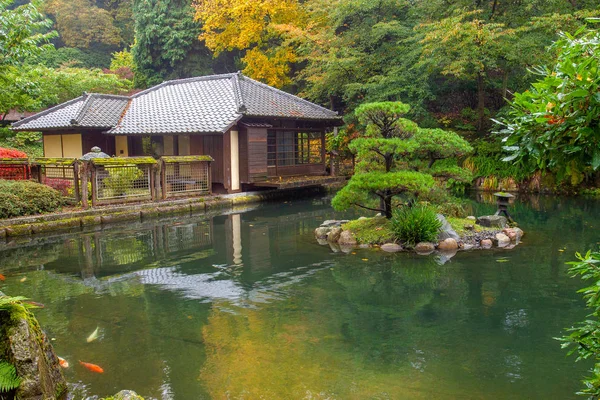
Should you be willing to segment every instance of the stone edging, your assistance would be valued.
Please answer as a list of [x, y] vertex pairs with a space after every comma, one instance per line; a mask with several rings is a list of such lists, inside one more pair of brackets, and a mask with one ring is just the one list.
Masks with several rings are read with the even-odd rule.
[[105, 225], [113, 223], [128, 221], [141, 221], [164, 216], [205, 213], [210, 210], [229, 209], [239, 205], [270, 201], [286, 198], [298, 198], [320, 193], [323, 189], [318, 187], [300, 189], [278, 190], [242, 193], [231, 195], [181, 199], [159, 202], [125, 205], [100, 207], [92, 209], [17, 218], [0, 220], [0, 240], [6, 238], [33, 235], [62, 230], [74, 229], [98, 225]]

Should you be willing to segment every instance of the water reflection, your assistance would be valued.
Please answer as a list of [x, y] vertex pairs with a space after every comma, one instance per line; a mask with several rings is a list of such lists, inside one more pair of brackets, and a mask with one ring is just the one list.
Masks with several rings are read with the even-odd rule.
[[[600, 215], [599, 203], [538, 197], [532, 206], [518, 201], [511, 212], [526, 230], [525, 244], [510, 251], [460, 252], [441, 265], [439, 257], [360, 250], [355, 255], [338, 253], [316, 243], [311, 232], [324, 220], [338, 217], [330, 210], [327, 199], [269, 205], [257, 209], [215, 216], [203, 215], [118, 226], [75, 234], [63, 234], [0, 245], [0, 264], [7, 278], [2, 291], [28, 296], [47, 305], [37, 313], [60, 355], [72, 362], [66, 373], [76, 399], [110, 394], [127, 387], [153, 399], [247, 398], [293, 399], [436, 398], [571, 398], [586, 365], [574, 366], [552, 338], [585, 314], [575, 290], [580, 285], [566, 276], [564, 263], [572, 256], [556, 251], [565, 246], [572, 251], [591, 247], [598, 239], [593, 228]], [[99, 376], [77, 366], [76, 359], [101, 365], [106, 373]], [[473, 203], [475, 215], [494, 210], [495, 204]], [[88, 344], [85, 338], [98, 327], [101, 333], [99, 340]]]

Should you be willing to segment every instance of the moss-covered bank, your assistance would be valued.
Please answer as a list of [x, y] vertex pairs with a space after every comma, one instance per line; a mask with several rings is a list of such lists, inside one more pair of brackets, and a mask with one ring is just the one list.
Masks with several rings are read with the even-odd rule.
[[[20, 400], [57, 399], [62, 399], [66, 397], [67, 386], [57, 358], [47, 337], [39, 325], [29, 306], [18, 298], [4, 296], [0, 291], [0, 359], [13, 365], [20, 382], [19, 386], [14, 392], [14, 396]], [[11, 398], [9, 394], [7, 398]]]

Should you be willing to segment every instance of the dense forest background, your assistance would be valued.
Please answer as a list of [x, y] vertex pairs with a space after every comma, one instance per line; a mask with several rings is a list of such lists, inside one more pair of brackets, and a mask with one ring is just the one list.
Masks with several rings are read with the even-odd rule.
[[[482, 133], [490, 127], [490, 118], [506, 104], [504, 98], [527, 87], [535, 77], [527, 70], [533, 66], [548, 64], [554, 56], [548, 47], [561, 31], [574, 31], [585, 22], [585, 18], [600, 14], [597, 0], [307, 0], [210, 0], [193, 2], [189, 0], [48, 0], [41, 4], [41, 10], [51, 21], [58, 34], [52, 41], [54, 48], [34, 61], [50, 68], [73, 67], [119, 71], [120, 77], [132, 80], [137, 88], [145, 88], [165, 80], [242, 70], [250, 76], [301, 95], [345, 114], [364, 101], [400, 100], [411, 105], [413, 115], [423, 126], [441, 126]], [[16, 0], [12, 8], [28, 2]]]
[[[535, 155], [543, 151], [535, 148], [537, 139], [528, 143], [529, 152], [537, 157], [535, 162], [506, 164], [500, 136], [491, 134], [503, 128], [496, 123], [516, 114], [510, 104], [556, 67], [561, 47], [551, 44], [588, 26], [600, 15], [598, 0], [42, 0], [0, 0], [0, 29], [11, 33], [8, 39], [35, 37], [36, 50], [0, 60], [0, 122], [9, 123], [16, 115], [39, 110], [79, 96], [83, 92], [132, 93], [167, 80], [242, 70], [246, 75], [328, 107], [343, 114], [347, 123], [340, 137], [328, 144], [342, 150], [363, 130], [354, 112], [359, 105], [372, 102], [400, 101], [411, 106], [406, 116], [424, 128], [441, 128], [457, 132], [475, 147], [469, 159], [458, 161], [477, 176], [487, 179], [489, 188], [505, 187], [527, 182], [538, 188], [543, 177], [535, 172], [548, 169], [548, 163]], [[588, 171], [589, 155], [582, 153], [590, 144], [571, 143], [561, 116], [549, 120], [540, 134], [553, 127], [567, 143], [556, 147], [554, 138], [546, 141], [556, 154], [583, 154], [581, 163], [572, 157], [557, 181], [569, 179], [573, 186], [594, 176]], [[0, 146], [20, 149], [37, 156], [41, 153], [39, 133], [13, 133], [0, 126]], [[550, 81], [548, 97], [536, 99], [536, 113], [546, 113], [546, 105], [555, 105]], [[592, 171], [600, 168], [600, 152], [593, 153]], [[595, 118], [590, 125], [592, 148], [596, 142]], [[582, 89], [596, 102], [591, 82]], [[531, 104], [524, 96], [520, 104], [526, 115]], [[579, 73], [575, 73], [571, 82], [577, 87]], [[576, 38], [567, 47], [581, 47]], [[580, 51], [585, 61], [587, 49]], [[518, 129], [526, 135], [529, 128]], [[584, 102], [586, 113], [591, 105]], [[565, 66], [573, 61], [563, 60]]]

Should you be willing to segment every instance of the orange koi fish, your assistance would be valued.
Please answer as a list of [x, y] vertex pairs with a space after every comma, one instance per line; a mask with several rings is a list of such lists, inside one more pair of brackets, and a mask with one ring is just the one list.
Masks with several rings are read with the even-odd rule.
[[0, 274], [0, 281], [5, 281], [6, 277], [4, 275]]
[[104, 370], [99, 366], [95, 364], [79, 361], [80, 364], [84, 367], [90, 371], [98, 373], [104, 373]]
[[68, 368], [69, 366], [69, 365], [68, 361], [63, 358], [59, 356], [58, 355], [59, 365], [63, 368]]

